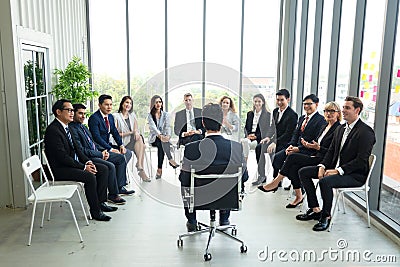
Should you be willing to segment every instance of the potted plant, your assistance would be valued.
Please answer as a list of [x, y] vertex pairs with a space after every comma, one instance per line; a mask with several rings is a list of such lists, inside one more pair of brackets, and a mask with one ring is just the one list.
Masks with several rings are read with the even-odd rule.
[[67, 99], [71, 100], [72, 104], [81, 103], [86, 104], [88, 100], [98, 95], [98, 92], [91, 90], [91, 86], [89, 82], [89, 78], [91, 77], [91, 73], [88, 70], [87, 66], [82, 63], [80, 58], [74, 56], [65, 69], [66, 70], [55, 69], [54, 74], [58, 76], [58, 81], [54, 88], [53, 87], [52, 94], [58, 99]]

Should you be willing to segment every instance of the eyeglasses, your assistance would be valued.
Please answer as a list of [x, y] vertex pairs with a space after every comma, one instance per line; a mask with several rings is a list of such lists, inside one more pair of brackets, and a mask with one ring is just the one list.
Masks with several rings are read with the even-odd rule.
[[315, 103], [313, 102], [303, 102], [303, 105], [308, 106], [310, 106]]
[[332, 114], [336, 112], [340, 112], [339, 111], [331, 109], [327, 110], [322, 110], [326, 113], [331, 113]]
[[64, 108], [61, 110], [65, 110], [69, 113], [73, 113], [74, 111], [74, 109], [70, 108]]

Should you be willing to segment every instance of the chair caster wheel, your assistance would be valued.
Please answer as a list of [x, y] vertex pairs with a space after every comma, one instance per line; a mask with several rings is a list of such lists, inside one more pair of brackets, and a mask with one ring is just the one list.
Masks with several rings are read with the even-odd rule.
[[247, 246], [243, 245], [240, 247], [240, 252], [242, 253], [246, 253], [247, 251]]
[[209, 261], [213, 258], [212, 257], [210, 253], [206, 253], [205, 255], [204, 253], [204, 259], [205, 261]]
[[236, 236], [237, 234], [237, 229], [233, 228], [231, 232], [233, 236]]
[[184, 240], [180, 239], [178, 240], [177, 241], [177, 246], [179, 247], [183, 247], [183, 241]]

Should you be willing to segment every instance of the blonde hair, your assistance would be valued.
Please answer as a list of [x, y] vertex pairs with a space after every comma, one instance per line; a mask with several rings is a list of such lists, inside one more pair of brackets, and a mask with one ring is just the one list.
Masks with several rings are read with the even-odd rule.
[[338, 110], [339, 115], [338, 122], [342, 121], [343, 117], [342, 119], [342, 114], [340, 106], [337, 102], [333, 101], [331, 101], [325, 104], [325, 110], [332, 109], [336, 110], [337, 112]]

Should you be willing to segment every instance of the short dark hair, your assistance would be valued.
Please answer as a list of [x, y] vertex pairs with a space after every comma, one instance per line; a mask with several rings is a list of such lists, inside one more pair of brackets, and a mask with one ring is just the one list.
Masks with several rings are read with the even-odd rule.
[[103, 94], [99, 96], [98, 100], [99, 104], [103, 104], [103, 102], [107, 99], [113, 100], [112, 99], [112, 97], [111, 96], [106, 94]]
[[304, 97], [303, 101], [307, 100], [308, 99], [312, 100], [314, 103], [319, 103], [319, 98], [314, 94], [309, 94], [311, 95], [306, 95], [308, 96]]
[[221, 127], [223, 118], [223, 114], [221, 106], [217, 104], [212, 103], [208, 103], [210, 104], [205, 105], [202, 110], [202, 116], [203, 124], [206, 130], [217, 131], [219, 131]]
[[192, 94], [190, 93], [185, 93], [184, 96], [184, 98], [189, 97], [193, 98]]
[[363, 109], [363, 103], [360, 98], [352, 96], [347, 96], [345, 99], [345, 101], [349, 101], [353, 102], [353, 105], [355, 109], [358, 108], [360, 108], [360, 112], [359, 115]]
[[67, 99], [60, 99], [58, 100], [53, 104], [52, 108], [52, 112], [57, 118], [57, 115], [56, 110], [60, 110], [62, 111], [64, 107], [64, 103], [71, 103], [71, 101]]
[[86, 106], [83, 104], [79, 103], [77, 104], [73, 104], [74, 111], [75, 113], [80, 109], [86, 109]]
[[286, 99], [290, 98], [290, 94], [288, 90], [286, 89], [281, 89], [277, 91], [276, 96], [278, 96], [283, 95]]

